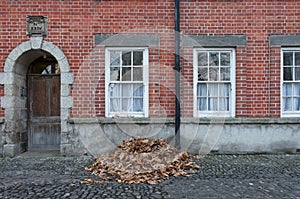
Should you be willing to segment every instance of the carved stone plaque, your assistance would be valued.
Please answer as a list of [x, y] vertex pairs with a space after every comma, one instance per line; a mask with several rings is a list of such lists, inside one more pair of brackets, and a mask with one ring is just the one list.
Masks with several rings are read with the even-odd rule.
[[42, 36], [46, 36], [48, 33], [48, 18], [43, 16], [29, 16], [27, 17], [26, 18], [26, 24], [27, 22], [26, 29], [26, 34], [29, 36], [35, 35]]

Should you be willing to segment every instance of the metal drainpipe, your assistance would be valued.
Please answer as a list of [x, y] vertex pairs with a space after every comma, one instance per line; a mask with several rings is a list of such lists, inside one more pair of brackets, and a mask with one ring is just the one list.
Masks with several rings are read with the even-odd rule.
[[176, 96], [175, 103], [175, 144], [176, 148], [180, 149], [181, 148], [180, 143], [180, 125], [181, 121], [180, 116], [181, 116], [180, 105], [180, 0], [175, 0], [175, 8], [174, 12], [175, 16], [175, 68], [174, 66], [175, 74], [175, 92]]

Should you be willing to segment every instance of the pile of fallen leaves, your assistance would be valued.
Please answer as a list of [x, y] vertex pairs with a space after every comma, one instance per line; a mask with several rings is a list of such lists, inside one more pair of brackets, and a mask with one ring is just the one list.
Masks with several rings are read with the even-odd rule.
[[[181, 152], [174, 147], [170, 145], [163, 139], [157, 139], [153, 140], [145, 138], [131, 138], [131, 139], [123, 141], [123, 143], [114, 150], [108, 154], [101, 155], [95, 159], [93, 164], [85, 168], [85, 171], [91, 172], [104, 180], [111, 181], [116, 181], [125, 183], [136, 184], [144, 183], [155, 184], [171, 176], [190, 176], [187, 172], [189, 170], [193, 170], [201, 168], [192, 161], [192, 157], [186, 152]], [[83, 183], [94, 183], [96, 182], [87, 178]]]

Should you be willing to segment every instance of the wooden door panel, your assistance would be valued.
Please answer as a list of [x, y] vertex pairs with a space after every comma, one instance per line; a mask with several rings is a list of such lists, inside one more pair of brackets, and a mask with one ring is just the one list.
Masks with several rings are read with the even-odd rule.
[[[50, 79], [52, 80], [48, 80], [48, 85], [51, 85], [49, 90], [50, 92], [49, 102], [50, 108], [49, 112], [50, 116], [60, 116], [60, 79]], [[56, 78], [59, 76], [55, 76]], [[56, 96], [53, 96], [54, 95]]]
[[46, 116], [48, 115], [48, 110], [44, 107], [47, 102], [46, 83], [45, 81], [41, 81], [41, 80], [35, 77], [33, 78], [32, 79], [30, 85], [29, 84], [31, 91], [30, 99], [31, 117]]
[[28, 144], [28, 150], [59, 150], [60, 146], [60, 75], [28, 75], [28, 107], [29, 111], [28, 124], [29, 129]]
[[59, 147], [60, 139], [60, 124], [49, 124], [45, 123], [47, 124], [31, 124], [30, 129], [30, 135], [28, 135], [32, 138], [28, 140], [30, 140], [29, 145], [30, 150], [59, 150], [60, 146]]

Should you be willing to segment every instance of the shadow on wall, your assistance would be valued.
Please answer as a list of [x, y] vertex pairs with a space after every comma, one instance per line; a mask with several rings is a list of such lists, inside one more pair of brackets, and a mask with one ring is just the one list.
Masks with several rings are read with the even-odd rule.
[[5, 141], [3, 133], [3, 129], [4, 119], [2, 118], [0, 118], [0, 157], [4, 156], [3, 155], [3, 149], [5, 142], [4, 144]]

